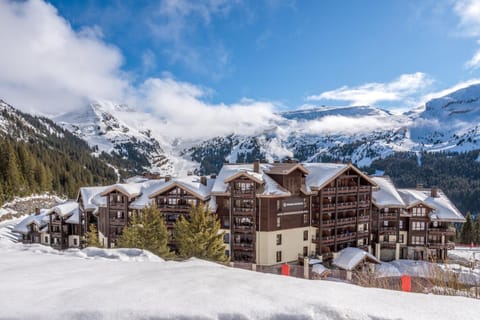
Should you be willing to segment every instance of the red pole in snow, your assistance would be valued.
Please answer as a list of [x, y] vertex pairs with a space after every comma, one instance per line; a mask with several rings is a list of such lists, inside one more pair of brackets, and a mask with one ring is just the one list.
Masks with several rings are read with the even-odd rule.
[[411, 276], [406, 275], [402, 275], [401, 279], [402, 285], [402, 291], [409, 292], [411, 292]]

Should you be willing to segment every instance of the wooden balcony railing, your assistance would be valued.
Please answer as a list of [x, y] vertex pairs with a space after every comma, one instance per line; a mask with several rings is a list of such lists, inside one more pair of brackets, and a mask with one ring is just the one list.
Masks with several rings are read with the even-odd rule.
[[397, 213], [381, 213], [379, 216], [381, 220], [393, 219], [397, 219], [398, 217], [397, 218]]
[[236, 215], [254, 215], [255, 213], [255, 208], [250, 208], [238, 207], [234, 207], [233, 209], [233, 213]]
[[455, 227], [441, 227], [433, 228], [435, 227], [430, 227], [428, 231], [429, 233], [430, 234], [435, 235], [433, 234], [443, 235], [452, 236], [456, 234], [456, 230]]

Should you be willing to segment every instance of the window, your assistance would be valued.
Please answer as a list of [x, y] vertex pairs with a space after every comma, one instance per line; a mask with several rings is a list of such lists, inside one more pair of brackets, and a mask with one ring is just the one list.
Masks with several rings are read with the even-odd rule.
[[434, 221], [433, 223], [433, 227], [438, 227], [438, 221]]
[[414, 207], [412, 213], [413, 211], [413, 216], [425, 216], [426, 214], [426, 208], [422, 207]]
[[304, 209], [307, 209], [308, 205], [307, 197], [306, 199], [305, 197], [303, 201], [304, 203]]
[[277, 245], [281, 245], [282, 243], [282, 236], [281, 234], [277, 234], [276, 237], [276, 243]]
[[277, 211], [281, 211], [282, 207], [282, 201], [281, 200], [277, 200]]
[[403, 220], [399, 220], [399, 229], [403, 229]]
[[425, 222], [421, 222], [416, 221], [412, 222], [412, 230], [425, 230]]
[[401, 234], [399, 236], [399, 241], [400, 243], [404, 243], [404, 236], [405, 235]]
[[303, 224], [308, 224], [308, 215], [307, 214], [303, 214]]
[[224, 242], [225, 244], [229, 244], [230, 240], [230, 235], [229, 233], [225, 233], [224, 236]]
[[384, 222], [384, 226], [387, 227], [388, 225], [388, 221], [385, 220]]
[[277, 217], [277, 224], [276, 222], [277, 228], [280, 228], [281, 224], [281, 217]]
[[424, 243], [424, 237], [422, 236], [412, 236], [412, 244], [415, 245], [423, 245]]
[[308, 256], [308, 248], [309, 247], [305, 246], [303, 248], [303, 255], [304, 257]]
[[228, 257], [230, 257], [230, 251], [229, 250], [225, 250], [225, 255]]
[[388, 213], [389, 212], [389, 208], [387, 207], [385, 208], [384, 209], [384, 213]]
[[123, 197], [121, 195], [117, 195], [117, 202], [123, 202], [123, 198], [122, 200]]
[[230, 207], [230, 199], [224, 199], [223, 204], [224, 209], [229, 209]]
[[114, 195], [110, 195], [110, 202], [113, 202], [114, 200]]
[[281, 262], [282, 260], [282, 253], [281, 251], [277, 251], [276, 254], [276, 262]]
[[48, 236], [45, 236], [44, 239], [45, 243], [47, 243], [48, 245], [49, 241]]
[[308, 240], [308, 230], [305, 230], [303, 233], [303, 240], [306, 241]]
[[124, 215], [122, 211], [117, 211], [117, 218], [120, 219], [124, 218]]
[[75, 237], [73, 240], [73, 245], [76, 246], [77, 246], [77, 240]]

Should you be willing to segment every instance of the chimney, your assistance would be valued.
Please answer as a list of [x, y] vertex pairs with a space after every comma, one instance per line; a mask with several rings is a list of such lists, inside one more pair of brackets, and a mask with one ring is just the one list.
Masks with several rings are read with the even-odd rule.
[[255, 173], [259, 173], [260, 167], [260, 162], [259, 160], [255, 160], [255, 162], [253, 164], [253, 169]]
[[188, 171], [187, 174], [187, 176], [192, 176], [193, 174], [193, 172], [192, 171]]
[[40, 208], [36, 207], [35, 210], [35, 215], [39, 215], [40, 213]]
[[165, 182], [167, 182], [171, 180], [171, 176], [170, 175], [166, 175], [165, 178]]
[[423, 188], [423, 184], [421, 183], [417, 183], [416, 188], [418, 190], [422, 190]]
[[436, 198], [438, 197], [438, 187], [434, 186], [431, 189], [431, 197]]
[[207, 177], [205, 176], [201, 176], [200, 179], [201, 184], [205, 186], [207, 185]]
[[210, 177], [212, 179], [216, 179], [217, 175], [215, 174], [211, 174]]

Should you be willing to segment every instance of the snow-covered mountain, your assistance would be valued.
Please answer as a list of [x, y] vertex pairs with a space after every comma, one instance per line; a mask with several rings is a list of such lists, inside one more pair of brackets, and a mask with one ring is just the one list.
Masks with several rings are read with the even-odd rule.
[[234, 162], [244, 162], [256, 159], [276, 160], [288, 157], [294, 157], [302, 161], [329, 161], [336, 160], [351, 161], [359, 166], [369, 166], [373, 160], [385, 157], [395, 152], [448, 151], [466, 151], [480, 148], [479, 140], [480, 100], [480, 83], [427, 102], [424, 108], [399, 115], [373, 106], [319, 107], [306, 108], [277, 114], [275, 122], [266, 129], [255, 128], [256, 135], [233, 134], [225, 136], [186, 141], [166, 137], [158, 127], [168, 127], [168, 122], [163, 119], [156, 119], [152, 123], [152, 116], [121, 105], [105, 102], [92, 103], [86, 110], [58, 116], [54, 120], [84, 139], [92, 146], [98, 146], [99, 151], [113, 152], [124, 157], [143, 159], [143, 168], [164, 173], [179, 172], [198, 169], [203, 173], [217, 172], [225, 161]]
[[[108, 101], [98, 101], [92, 103], [82, 110], [71, 112], [57, 116], [53, 120], [87, 142], [92, 147], [97, 151], [116, 155], [124, 159], [128, 159], [135, 162], [137, 170], [142, 170], [163, 174], [168, 174], [192, 170], [195, 168], [195, 164], [176, 156], [167, 140], [157, 134], [153, 134], [154, 128], [148, 128], [144, 123], [150, 123], [148, 114], [139, 112], [125, 105], [116, 104]], [[161, 119], [157, 125], [162, 125]]]

